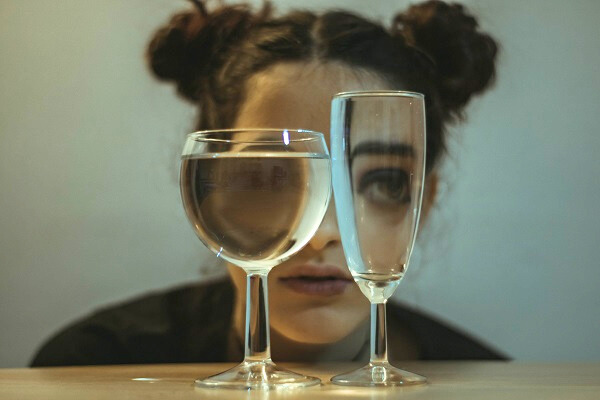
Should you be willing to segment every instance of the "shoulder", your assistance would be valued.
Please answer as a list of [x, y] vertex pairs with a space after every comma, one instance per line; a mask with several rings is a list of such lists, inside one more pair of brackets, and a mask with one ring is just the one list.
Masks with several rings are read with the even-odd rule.
[[416, 339], [420, 354], [420, 359], [427, 360], [507, 360], [509, 358], [478, 339], [456, 327], [433, 316], [402, 304], [390, 303], [388, 312], [391, 324], [399, 324], [410, 331]]
[[195, 345], [191, 338], [211, 331], [212, 326], [216, 329], [225, 328], [229, 322], [226, 316], [231, 314], [226, 310], [232, 308], [233, 287], [227, 278], [195, 284], [177, 287], [144, 295], [119, 303], [102, 308], [64, 328], [48, 340], [37, 353], [32, 362], [32, 366], [85, 365], [175, 362], [193, 361], [192, 357], [205, 353]]

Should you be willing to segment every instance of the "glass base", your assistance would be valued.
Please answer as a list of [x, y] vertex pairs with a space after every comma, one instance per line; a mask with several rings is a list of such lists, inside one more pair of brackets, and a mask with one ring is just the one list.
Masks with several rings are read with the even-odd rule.
[[197, 388], [223, 388], [249, 390], [257, 389], [262, 390], [297, 388], [306, 387], [320, 384], [321, 380], [319, 378], [301, 375], [278, 367], [270, 360], [264, 361], [245, 361], [237, 366], [219, 374], [194, 381]]
[[417, 385], [427, 383], [427, 379], [422, 376], [396, 368], [387, 362], [382, 363], [370, 363], [363, 367], [353, 371], [335, 376], [331, 378], [331, 382], [338, 385], [370, 387], [401, 386]]

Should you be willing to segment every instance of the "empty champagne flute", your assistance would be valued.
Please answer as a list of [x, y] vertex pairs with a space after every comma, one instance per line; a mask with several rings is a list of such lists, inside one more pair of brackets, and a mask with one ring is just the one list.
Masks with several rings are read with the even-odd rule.
[[337, 217], [346, 261], [354, 279], [371, 304], [371, 352], [369, 364], [360, 369], [332, 377], [334, 384], [356, 386], [395, 386], [425, 383], [427, 378], [393, 367], [388, 361], [386, 321], [386, 303], [399, 284], [408, 266], [419, 222], [425, 169], [425, 120], [424, 97], [418, 93], [393, 91], [365, 91], [340, 93], [333, 97], [331, 116], [332, 172]]
[[276, 129], [239, 129], [190, 133], [187, 137], [181, 160], [180, 183], [182, 197], [187, 216], [200, 240], [219, 257], [244, 269], [247, 275], [246, 298], [245, 359], [241, 364], [225, 372], [196, 381], [197, 387], [253, 389], [267, 389], [310, 386], [321, 382], [318, 378], [301, 375], [278, 367], [271, 361], [269, 330], [267, 276], [270, 270], [293, 255], [305, 245], [318, 229], [328, 205], [331, 189], [330, 160], [323, 134], [310, 131]]

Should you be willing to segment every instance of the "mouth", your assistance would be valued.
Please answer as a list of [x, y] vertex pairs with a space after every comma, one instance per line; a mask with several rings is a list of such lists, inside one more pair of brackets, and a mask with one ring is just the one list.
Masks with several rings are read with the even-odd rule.
[[279, 282], [291, 290], [298, 293], [310, 295], [330, 296], [342, 294], [353, 281], [350, 275], [336, 267], [327, 265], [303, 265], [293, 269], [287, 276], [278, 278]]

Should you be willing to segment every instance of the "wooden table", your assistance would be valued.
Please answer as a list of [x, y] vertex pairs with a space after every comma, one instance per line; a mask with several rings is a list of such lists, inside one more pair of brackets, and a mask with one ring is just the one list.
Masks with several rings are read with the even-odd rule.
[[405, 369], [427, 376], [431, 382], [427, 385], [403, 388], [351, 388], [332, 385], [328, 379], [333, 375], [354, 368], [357, 364], [323, 364], [313, 365], [280, 363], [282, 366], [322, 378], [323, 385], [290, 391], [250, 392], [223, 389], [198, 389], [193, 386], [194, 379], [222, 371], [234, 364], [200, 364], [44, 368], [28, 369], [0, 369], [0, 399], [34, 399], [39, 400], [70, 399], [270, 399], [429, 399], [483, 400], [488, 399], [545, 399], [600, 399], [600, 364], [544, 364], [489, 362], [415, 362], [401, 364]]

